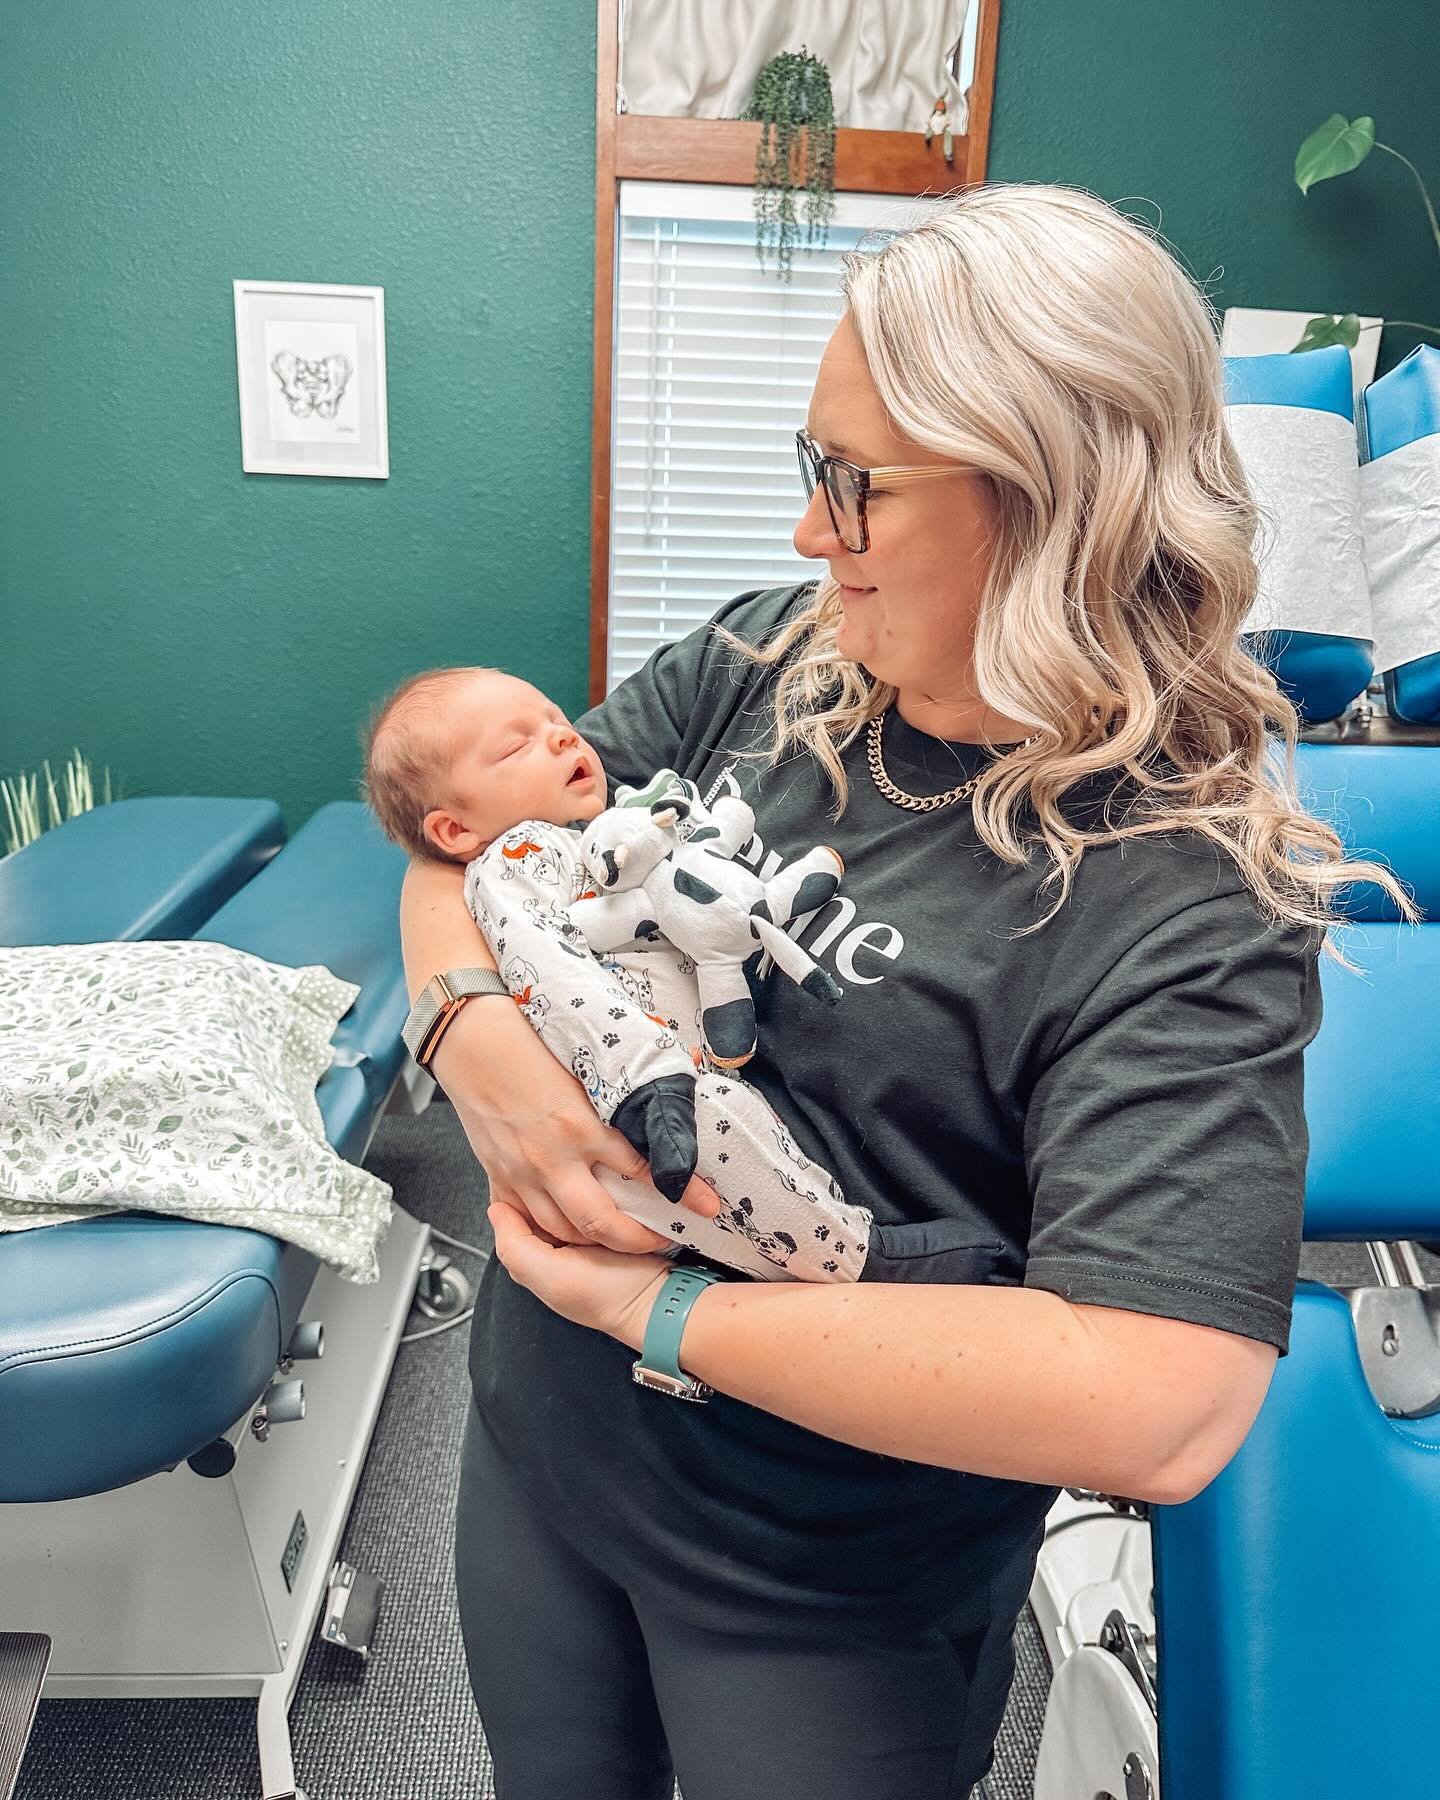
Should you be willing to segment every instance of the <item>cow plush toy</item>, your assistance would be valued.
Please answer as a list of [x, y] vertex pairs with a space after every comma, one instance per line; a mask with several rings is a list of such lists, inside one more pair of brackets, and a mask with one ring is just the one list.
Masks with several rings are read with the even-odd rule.
[[742, 965], [761, 949], [805, 991], [834, 1005], [842, 990], [783, 929], [788, 922], [825, 904], [836, 892], [844, 867], [839, 855], [828, 847], [817, 847], [765, 882], [733, 858], [754, 833], [754, 816], [748, 804], [726, 795], [706, 810], [694, 785], [664, 770], [642, 790], [619, 789], [616, 804], [599, 815], [582, 834], [581, 855], [598, 891], [572, 904], [568, 913], [597, 955], [634, 943], [662, 938], [695, 963], [700, 1003], [700, 1025], [707, 1057], [716, 1067], [736, 1069], [752, 1058], [756, 1045], [756, 1011]]

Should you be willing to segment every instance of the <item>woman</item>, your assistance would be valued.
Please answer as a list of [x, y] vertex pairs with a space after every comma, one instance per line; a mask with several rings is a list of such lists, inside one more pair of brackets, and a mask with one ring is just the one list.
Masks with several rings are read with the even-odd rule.
[[[741, 596], [579, 721], [617, 784], [667, 765], [756, 809], [755, 867], [830, 841], [846, 862], [844, 887], [799, 936], [846, 991], [829, 1015], [784, 980], [757, 980], [761, 1052], [747, 1069], [807, 1151], [877, 1214], [912, 1280], [835, 1286], [725, 1282], [702, 1291], [683, 1325], [682, 1368], [717, 1391], [708, 1406], [686, 1405], [632, 1383], [629, 1373], [666, 1268], [650, 1234], [615, 1210], [592, 1170], [643, 1168], [510, 1006], [475, 1002], [458, 1014], [434, 1065], [490, 1178], [496, 1250], [477, 1301], [455, 1567], [471, 1677], [504, 1800], [668, 1800], [673, 1765], [688, 1800], [960, 1800], [989, 1768], [1013, 1669], [1010, 1640], [1059, 1484], [1174, 1503], [1204, 1487], [1244, 1439], [1287, 1338], [1304, 1192], [1303, 1049], [1319, 1025], [1318, 957], [1334, 888], [1363, 874], [1403, 893], [1300, 810], [1293, 788], [1294, 710], [1237, 641], [1255, 590], [1253, 505], [1226, 430], [1213, 313], [1144, 229], [1081, 191], [1023, 184], [974, 188], [847, 270], [845, 316], [826, 349], [799, 449], [810, 498], [794, 542], [825, 568], [817, 587]], [[461, 904], [458, 871], [418, 865], [407, 876], [402, 920], [412, 993], [438, 970], [490, 961]], [[1284, 734], [1284, 770], [1267, 758], [1267, 727]], [[574, 753], [564, 730], [525, 753]]]

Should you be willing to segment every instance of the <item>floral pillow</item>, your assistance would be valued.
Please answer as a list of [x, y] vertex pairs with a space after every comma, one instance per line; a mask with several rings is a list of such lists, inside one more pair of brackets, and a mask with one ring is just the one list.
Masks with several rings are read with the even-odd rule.
[[390, 1188], [382, 1181], [338, 1156], [327, 1142], [314, 1088], [336, 1055], [329, 1038], [360, 990], [319, 965], [291, 969], [221, 944], [181, 941], [0, 948], [0, 1231], [27, 1229], [136, 1209], [249, 1227], [301, 1245], [357, 1284], [378, 1280], [377, 1246], [390, 1223]]

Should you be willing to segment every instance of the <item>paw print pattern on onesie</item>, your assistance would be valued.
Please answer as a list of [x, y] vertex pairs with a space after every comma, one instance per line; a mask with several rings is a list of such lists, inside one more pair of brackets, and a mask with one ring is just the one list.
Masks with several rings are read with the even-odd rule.
[[759, 1259], [760, 1271], [776, 1270], [802, 1280], [858, 1279], [868, 1252], [871, 1220], [867, 1209], [850, 1206], [832, 1196], [833, 1176], [800, 1154], [788, 1132], [783, 1134], [796, 1159], [791, 1163], [777, 1153], [777, 1132], [783, 1132], [764, 1097], [741, 1078], [703, 1068], [696, 1080], [696, 1114], [701, 1148], [696, 1170], [721, 1196], [722, 1209], [713, 1226], [741, 1240]]
[[620, 1103], [632, 1090], [632, 1085], [624, 1069], [619, 1072], [617, 1081], [611, 1083], [601, 1075], [593, 1052], [588, 1045], [579, 1045], [574, 1050], [570, 1062], [571, 1071], [581, 1083], [602, 1118], [608, 1120]]

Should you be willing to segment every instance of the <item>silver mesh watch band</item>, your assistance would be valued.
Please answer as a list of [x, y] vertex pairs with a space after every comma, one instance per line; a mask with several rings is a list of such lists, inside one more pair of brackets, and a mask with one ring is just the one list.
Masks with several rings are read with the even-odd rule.
[[508, 989], [499, 974], [493, 970], [478, 968], [459, 968], [436, 975], [418, 995], [402, 1029], [402, 1039], [411, 1056], [422, 1066], [428, 1063], [429, 1055], [424, 1053], [434, 1027], [459, 1002], [478, 995], [508, 995]]

